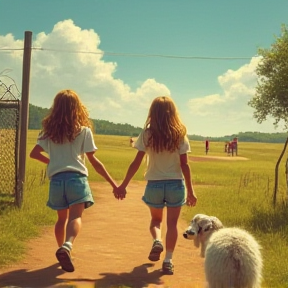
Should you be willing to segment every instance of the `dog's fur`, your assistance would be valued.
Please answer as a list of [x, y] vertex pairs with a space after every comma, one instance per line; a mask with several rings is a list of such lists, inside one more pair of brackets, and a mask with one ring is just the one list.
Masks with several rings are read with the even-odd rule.
[[261, 285], [263, 261], [260, 250], [260, 246], [251, 234], [244, 230], [239, 228], [225, 228], [221, 222], [217, 217], [209, 216], [202, 214], [198, 214], [193, 217], [190, 225], [182, 235], [187, 239], [194, 240], [194, 245], [201, 248], [200, 256], [205, 257], [205, 275], [210, 288], [257, 288]]

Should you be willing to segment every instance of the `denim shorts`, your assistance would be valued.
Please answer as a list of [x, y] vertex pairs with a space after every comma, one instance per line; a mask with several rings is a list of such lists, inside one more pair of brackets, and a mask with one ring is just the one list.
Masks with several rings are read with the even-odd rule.
[[94, 202], [90, 187], [88, 181], [87, 176], [80, 173], [74, 172], [64, 172], [58, 173], [52, 176], [50, 180], [49, 191], [49, 199], [46, 205], [54, 210], [68, 209], [73, 204], [85, 203], [85, 208], [87, 208], [94, 204]]
[[149, 180], [147, 183], [144, 194], [142, 200], [149, 206], [156, 208], [162, 208], [166, 206], [169, 207], [176, 207], [183, 206], [186, 202], [186, 195], [184, 181], [180, 179], [174, 180]]

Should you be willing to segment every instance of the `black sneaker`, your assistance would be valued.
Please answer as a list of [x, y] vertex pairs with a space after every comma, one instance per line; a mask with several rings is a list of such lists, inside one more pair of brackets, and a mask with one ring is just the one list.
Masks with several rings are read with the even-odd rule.
[[152, 261], [158, 261], [160, 259], [160, 255], [163, 251], [163, 246], [161, 242], [162, 241], [156, 240], [155, 240], [153, 244], [152, 248], [148, 257], [149, 260]]
[[173, 275], [174, 273], [174, 265], [170, 262], [163, 262], [162, 266], [162, 270], [163, 274], [168, 275]]
[[60, 247], [56, 252], [56, 257], [60, 264], [63, 270], [67, 272], [73, 272], [74, 270], [74, 266], [71, 259], [70, 252], [70, 251], [62, 247]]

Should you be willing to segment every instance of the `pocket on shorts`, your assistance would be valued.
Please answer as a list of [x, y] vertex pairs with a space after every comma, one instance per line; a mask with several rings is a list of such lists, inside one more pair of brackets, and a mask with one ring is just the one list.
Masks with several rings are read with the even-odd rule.
[[167, 206], [170, 207], [176, 207], [181, 206], [185, 204], [186, 200], [185, 188], [184, 181], [180, 180], [177, 180], [170, 183], [167, 183], [165, 189], [165, 201]]
[[52, 178], [50, 181], [50, 188], [51, 190], [55, 189], [56, 190], [61, 189], [62, 185], [63, 180], [62, 182], [62, 180], [54, 179]]
[[67, 208], [67, 204], [66, 200], [64, 196], [64, 190], [63, 181], [61, 180], [55, 179], [51, 179], [49, 185], [49, 198], [47, 204], [47, 205], [53, 209], [58, 209], [63, 208], [61, 209]]
[[153, 207], [159, 207], [159, 208], [164, 206], [164, 187], [163, 183], [158, 183], [152, 182], [152, 183], [148, 181], [148, 182], [145, 189], [144, 195], [142, 198], [143, 201], [147, 204]]
[[93, 202], [93, 199], [90, 187], [86, 176], [82, 176], [78, 177], [68, 179], [66, 182], [65, 192], [67, 200], [69, 204], [69, 205], [79, 203], [91, 201]]

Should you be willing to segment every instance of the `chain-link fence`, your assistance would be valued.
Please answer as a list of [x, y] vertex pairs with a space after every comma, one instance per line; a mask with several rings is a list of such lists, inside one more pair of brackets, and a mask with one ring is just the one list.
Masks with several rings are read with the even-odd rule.
[[14, 202], [19, 206], [21, 206], [22, 198], [22, 193], [20, 189], [18, 189], [18, 183], [19, 139], [19, 131], [20, 99], [19, 101], [20, 93], [13, 79], [1, 72], [0, 75], [0, 202]]

